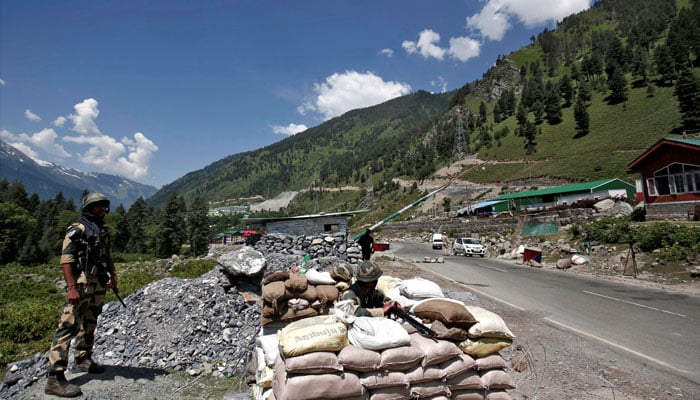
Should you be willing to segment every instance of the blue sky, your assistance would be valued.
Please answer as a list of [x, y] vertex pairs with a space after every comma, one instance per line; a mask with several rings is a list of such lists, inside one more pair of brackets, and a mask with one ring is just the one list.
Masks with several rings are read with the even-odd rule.
[[128, 0], [1, 0], [0, 5], [0, 138], [40, 162], [51, 162], [88, 172], [95, 171], [118, 175], [158, 187], [231, 154], [258, 149], [356, 108], [366, 107], [419, 90], [438, 92], [453, 90], [479, 78], [499, 57], [528, 44], [531, 36], [554, 26], [564, 17], [588, 8], [593, 0], [403, 0], [195, 1], [173, 0], [134, 1]]

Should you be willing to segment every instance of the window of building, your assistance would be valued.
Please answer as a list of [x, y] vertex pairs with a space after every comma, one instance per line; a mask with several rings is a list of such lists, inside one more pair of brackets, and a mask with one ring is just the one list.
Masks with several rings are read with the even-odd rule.
[[647, 179], [647, 192], [651, 196], [665, 195], [683, 193], [696, 193], [700, 192], [700, 166], [688, 164], [676, 163], [667, 166], [655, 172], [654, 177]]
[[339, 224], [324, 224], [324, 231], [329, 232], [337, 232], [341, 229], [340, 228]]

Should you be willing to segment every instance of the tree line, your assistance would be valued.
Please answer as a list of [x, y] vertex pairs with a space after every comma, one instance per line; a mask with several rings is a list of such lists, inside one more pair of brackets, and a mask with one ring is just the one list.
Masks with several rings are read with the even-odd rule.
[[[166, 258], [176, 254], [185, 254], [196, 256], [206, 254], [210, 242], [216, 233], [224, 230], [240, 221], [238, 216], [213, 219], [208, 216], [208, 202], [201, 196], [195, 197], [188, 205], [182, 196], [171, 194], [161, 208], [150, 207], [141, 196], [127, 210], [122, 204], [112, 206], [105, 223], [111, 229], [113, 253], [130, 253], [147, 254], [160, 258]], [[21, 182], [10, 182], [3, 178], [0, 182], [0, 265], [16, 262], [23, 265], [34, 265], [49, 262], [51, 258], [60, 254], [66, 228], [76, 221], [80, 213], [80, 204], [59, 192], [53, 198], [42, 200], [36, 193], [29, 195]]]

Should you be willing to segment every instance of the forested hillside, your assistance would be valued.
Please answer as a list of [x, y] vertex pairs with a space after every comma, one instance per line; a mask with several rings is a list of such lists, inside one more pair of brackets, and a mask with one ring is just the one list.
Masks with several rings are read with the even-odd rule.
[[[225, 158], [163, 187], [149, 202], [160, 205], [174, 192], [189, 199], [199, 195], [213, 201], [260, 195], [270, 198], [285, 190], [319, 187], [366, 186], [367, 171], [372, 170], [373, 187], [382, 188], [398, 177], [420, 180], [429, 177], [440, 167], [456, 161], [459, 156], [471, 155], [488, 162], [481, 168], [464, 169], [460, 177], [475, 182], [507, 182], [538, 177], [552, 177], [573, 181], [616, 177], [631, 180], [625, 166], [652, 143], [669, 134], [694, 133], [700, 126], [700, 25], [700, 8], [698, 0], [601, 0], [588, 10], [564, 19], [555, 30], [545, 30], [531, 40], [531, 44], [513, 53], [499, 57], [494, 66], [479, 79], [451, 92], [436, 95], [421, 91], [372, 107], [353, 111], [262, 149]], [[460, 124], [463, 129], [463, 143], [455, 142]]]

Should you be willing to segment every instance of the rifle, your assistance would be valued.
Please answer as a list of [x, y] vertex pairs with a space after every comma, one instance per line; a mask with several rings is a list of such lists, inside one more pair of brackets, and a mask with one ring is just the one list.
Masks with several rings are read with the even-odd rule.
[[[97, 276], [98, 280], [102, 286], [105, 286], [111, 277], [111, 274], [104, 269], [105, 268], [100, 268], [98, 273]], [[121, 297], [120, 298], [119, 290], [117, 286], [112, 286], [112, 290], [116, 297], [124, 308], [128, 308]]]
[[437, 333], [414, 318], [409, 314], [405, 311], [398, 307], [394, 303], [388, 311], [388, 315], [393, 315], [400, 318], [417, 330], [420, 334], [429, 338], [435, 338], [437, 335]]

